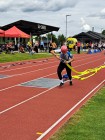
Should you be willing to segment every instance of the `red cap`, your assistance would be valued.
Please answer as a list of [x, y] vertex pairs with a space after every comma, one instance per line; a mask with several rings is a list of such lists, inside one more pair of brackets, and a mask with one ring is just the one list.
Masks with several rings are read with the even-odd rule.
[[62, 47], [61, 45], [61, 52], [65, 54], [68, 50], [67, 46], [63, 45]]

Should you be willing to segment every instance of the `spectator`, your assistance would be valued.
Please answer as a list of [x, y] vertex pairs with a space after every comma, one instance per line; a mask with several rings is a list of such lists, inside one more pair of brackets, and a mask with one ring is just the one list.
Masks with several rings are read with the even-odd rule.
[[78, 41], [77, 44], [77, 53], [80, 54], [80, 52], [81, 42]]

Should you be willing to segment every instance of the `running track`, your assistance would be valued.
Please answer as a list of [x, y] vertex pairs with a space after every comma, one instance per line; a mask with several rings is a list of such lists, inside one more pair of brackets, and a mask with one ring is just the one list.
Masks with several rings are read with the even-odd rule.
[[[69, 81], [66, 82], [63, 87], [55, 86], [50, 88], [28, 87], [22, 86], [21, 84], [35, 79], [44, 78], [49, 78], [58, 79], [57, 76], [56, 71], [59, 61], [54, 57], [50, 57], [52, 58], [27, 61], [22, 64], [18, 64], [14, 66], [9, 64], [11, 63], [0, 64], [0, 75], [4, 75], [8, 76], [0, 79], [0, 140], [46, 140], [62, 125], [92, 96], [103, 86], [105, 85], [105, 69], [102, 69], [97, 73], [93, 76], [87, 79], [82, 81], [73, 79], [73, 86], [69, 86]], [[86, 54], [74, 55], [75, 60], [71, 65], [78, 71], [83, 71], [90, 68], [94, 68], [104, 64], [105, 60], [105, 55], [102, 53], [98, 53], [96, 54], [90, 54], [92, 55]], [[14, 61], [12, 64], [16, 64]], [[74, 75], [73, 71], [71, 75]], [[63, 73], [65, 74], [65, 70]]]

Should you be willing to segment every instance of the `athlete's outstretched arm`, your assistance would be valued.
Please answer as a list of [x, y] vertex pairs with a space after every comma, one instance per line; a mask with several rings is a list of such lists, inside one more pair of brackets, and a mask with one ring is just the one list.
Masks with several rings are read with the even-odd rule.
[[56, 58], [60, 60], [60, 57], [56, 54], [54, 50], [51, 50], [50, 53], [52, 53]]

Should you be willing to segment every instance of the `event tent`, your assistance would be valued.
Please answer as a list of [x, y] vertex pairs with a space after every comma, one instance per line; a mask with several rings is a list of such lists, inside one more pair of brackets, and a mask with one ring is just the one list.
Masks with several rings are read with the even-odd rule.
[[5, 35], [5, 31], [1, 29], [0, 30], [0, 37], [4, 37]]
[[27, 34], [19, 29], [15, 26], [14, 26], [9, 29], [5, 31], [5, 37], [11, 37], [24, 38], [30, 38], [30, 35]]

